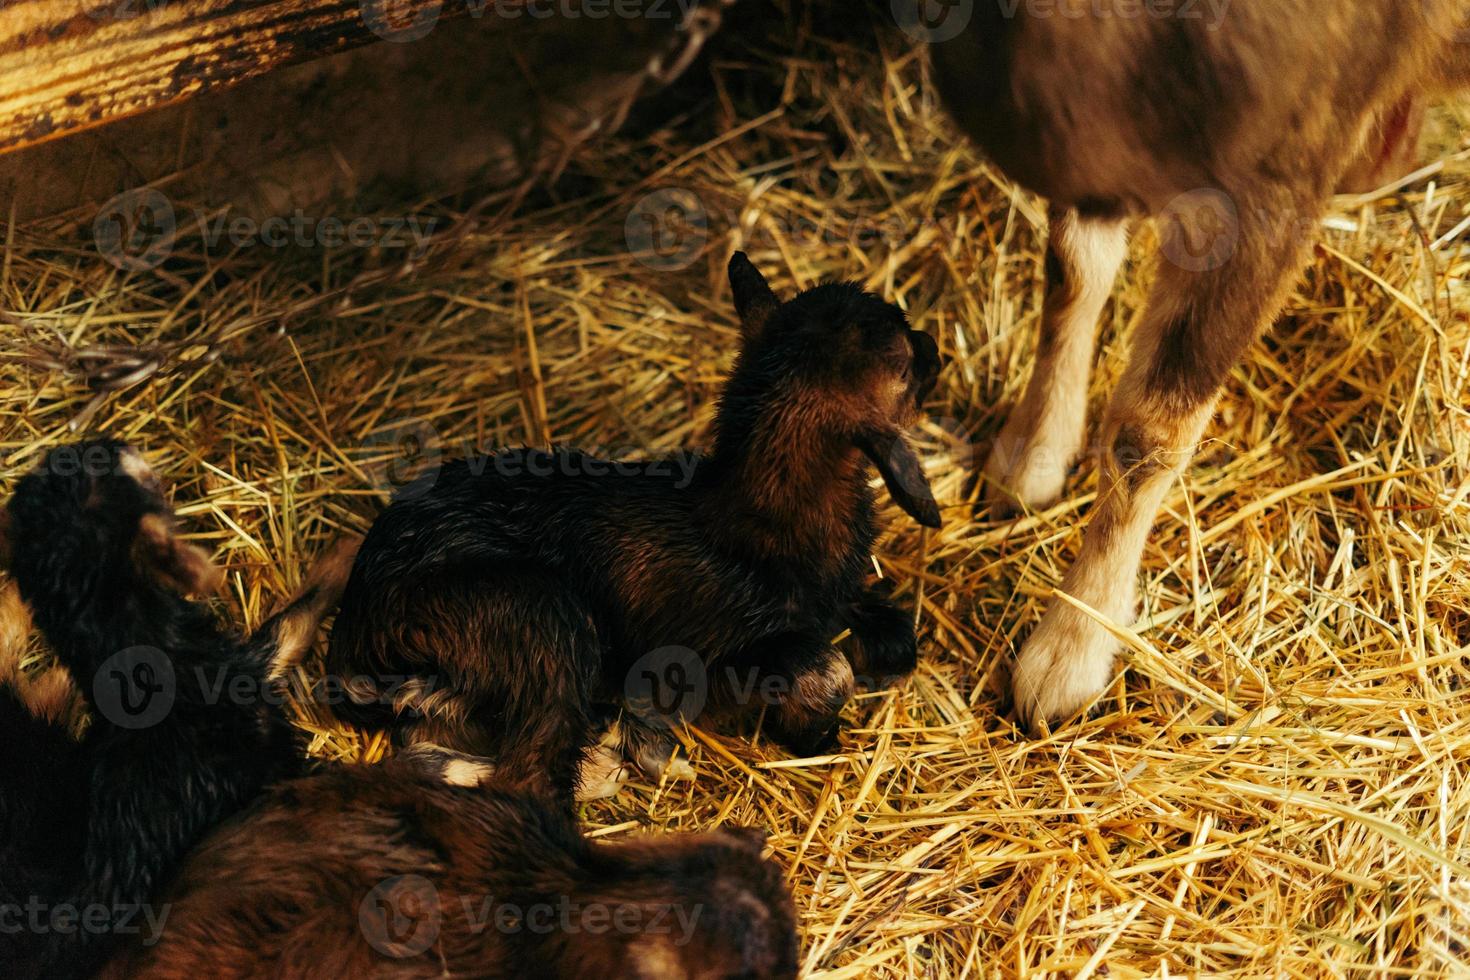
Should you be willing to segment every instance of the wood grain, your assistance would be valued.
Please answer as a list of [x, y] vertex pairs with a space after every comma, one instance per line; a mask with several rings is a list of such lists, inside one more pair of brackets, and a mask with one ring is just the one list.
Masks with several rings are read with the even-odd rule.
[[0, 153], [177, 101], [208, 89], [230, 85], [282, 66], [378, 41], [411, 43], [450, 18], [467, 14], [491, 18], [521, 5], [519, 0], [357, 0], [10, 0], [0, 5]]

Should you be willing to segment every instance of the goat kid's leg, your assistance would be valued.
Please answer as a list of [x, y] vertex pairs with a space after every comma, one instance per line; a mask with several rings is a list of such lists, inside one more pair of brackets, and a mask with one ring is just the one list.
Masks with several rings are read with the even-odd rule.
[[449, 749], [432, 743], [424, 742], [415, 744], [403, 750], [396, 757], [417, 773], [434, 781], [461, 788], [477, 788], [494, 781], [495, 768], [488, 759]]
[[874, 690], [892, 685], [915, 669], [917, 660], [917, 645], [913, 614], [894, 604], [886, 593], [870, 587], [852, 608], [849, 621], [856, 649], [850, 659], [860, 686]]
[[1123, 220], [1084, 218], [1076, 210], [1053, 208], [1046, 260], [1046, 287], [1035, 366], [1021, 401], [1015, 406], [996, 441], [985, 470], [987, 480], [986, 499], [997, 510], [1046, 507], [1060, 498], [1070, 466], [1082, 449], [1086, 425], [1086, 394], [1094, 354], [1097, 323], [1127, 251], [1127, 229]]
[[[1229, 372], [1279, 309], [1304, 257], [1305, 245], [1298, 235], [1272, 233], [1285, 226], [1300, 227], [1292, 215], [1318, 216], [1320, 203], [1301, 204], [1291, 195], [1280, 193], [1282, 200], [1238, 198], [1239, 226], [1235, 250], [1218, 268], [1190, 272], [1165, 257], [1181, 255], [1179, 237], [1191, 230], [1167, 225], [1159, 230], [1165, 245], [1149, 307], [1137, 333], [1126, 371], [1110, 404], [1103, 429], [1098, 500], [1085, 534], [1082, 550], [1060, 589], [1120, 624], [1131, 624], [1135, 615], [1135, 581], [1148, 534], [1168, 488], [1189, 461]], [[1097, 697], [1112, 679], [1118, 642], [1093, 618], [1059, 599], [1054, 601], [1021, 651], [1012, 684], [1018, 716], [1030, 728], [1069, 717]]]
[[[411, 744], [427, 742], [483, 758], [493, 765], [496, 785], [526, 790], [570, 809], [574, 801], [579, 771], [592, 738], [591, 700], [602, 668], [601, 647], [590, 612], [557, 575], [523, 564], [507, 568], [470, 566], [449, 569], [421, 583], [412, 601], [396, 611], [394, 631], [376, 640], [388, 652], [372, 658], [412, 677], [394, 692], [380, 691], [379, 697], [391, 697], [398, 719], [396, 737]], [[379, 680], [396, 685], [400, 679], [384, 675]]]
[[584, 802], [614, 796], [631, 776], [630, 763], [656, 783], [671, 779], [694, 779], [695, 772], [686, 759], [676, 757], [677, 743], [664, 726], [675, 719], [645, 705], [635, 708], [631, 707], [615, 720], [606, 734], [586, 757], [579, 774], [578, 799]]
[[276, 681], [304, 660], [323, 620], [337, 608], [363, 537], [355, 533], [340, 536], [312, 567], [296, 596], [281, 610], [264, 623], [252, 636], [252, 642], [267, 660], [269, 678]]
[[767, 707], [767, 727], [774, 739], [802, 757], [821, 753], [834, 745], [840, 725], [840, 714], [855, 693], [855, 678], [850, 662], [826, 637], [796, 631], [767, 636], [713, 667], [712, 698], [719, 707], [743, 712], [752, 708]]

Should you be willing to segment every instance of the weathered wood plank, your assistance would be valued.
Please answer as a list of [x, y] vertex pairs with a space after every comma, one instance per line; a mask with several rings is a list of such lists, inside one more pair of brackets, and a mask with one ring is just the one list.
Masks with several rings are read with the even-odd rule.
[[487, 16], [522, 3], [518, 0], [332, 0], [8, 0], [0, 5], [0, 153], [183, 99], [204, 90], [233, 84], [282, 66], [388, 38], [409, 42], [448, 18], [469, 12]]

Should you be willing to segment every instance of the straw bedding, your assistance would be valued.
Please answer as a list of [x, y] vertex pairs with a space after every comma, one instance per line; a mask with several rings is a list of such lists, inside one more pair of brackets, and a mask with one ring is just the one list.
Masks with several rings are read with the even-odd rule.
[[[185, 202], [171, 258], [155, 270], [122, 271], [97, 256], [90, 211], [7, 231], [0, 285], [8, 320], [0, 369], [0, 430], [7, 483], [78, 421], [137, 442], [171, 481], [189, 528], [229, 567], [228, 612], [254, 624], [291, 589], [332, 533], [364, 524], [389, 488], [419, 466], [478, 445], [563, 443], [640, 454], [701, 442], [737, 336], [721, 268], [742, 247], [787, 291], [828, 278], [855, 278], [902, 304], [950, 358], [922, 437], [947, 526], [924, 533], [891, 507], [876, 563], [919, 617], [922, 664], [903, 686], [862, 697], [837, 755], [792, 761], [756, 733], [683, 732], [694, 779], [631, 785], [585, 812], [596, 835], [754, 823], [768, 828], [797, 896], [807, 970], [815, 977], [1466, 975], [1470, 965], [1470, 323], [1463, 311], [1464, 227], [1470, 192], [1455, 106], [1439, 111], [1435, 169], [1403, 191], [1341, 201], [1279, 327], [1233, 373], [1207, 445], [1168, 501], [1144, 560], [1142, 620], [1126, 634], [1127, 670], [1092, 717], [1035, 740], [1016, 732], [1005, 693], [1009, 665], [1079, 546], [1096, 479], [1084, 463], [1056, 508], [1002, 523], [972, 515], [973, 472], [1026, 378], [1041, 294], [1043, 210], [963, 145], [941, 113], [914, 45], [881, 22], [815, 30], [799, 19], [736, 25], [689, 84], [643, 111], [632, 129], [581, 154], [555, 189], [467, 206], [400, 202], [380, 215], [434, 217], [436, 240], [419, 256], [398, 248], [206, 246]], [[692, 192], [706, 211], [705, 245], [683, 269], [629, 249], [646, 194]], [[1144, 228], [1106, 319], [1091, 404], [1100, 411], [1147, 293], [1150, 232]], [[377, 760], [386, 746], [334, 726], [319, 707], [295, 706], [321, 758]], [[673, 222], [669, 235], [701, 235], [696, 224]]]

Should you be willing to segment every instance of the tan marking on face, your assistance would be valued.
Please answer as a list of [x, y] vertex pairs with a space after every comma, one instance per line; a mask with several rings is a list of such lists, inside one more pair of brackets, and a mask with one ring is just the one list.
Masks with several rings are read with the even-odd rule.
[[122, 450], [119, 454], [119, 467], [123, 473], [136, 482], [146, 487], [157, 487], [158, 480], [153, 470], [140, 454], [136, 450], [129, 448]]
[[660, 938], [643, 938], [629, 945], [629, 955], [638, 980], [686, 980], [688, 974], [677, 952], [667, 940]]

